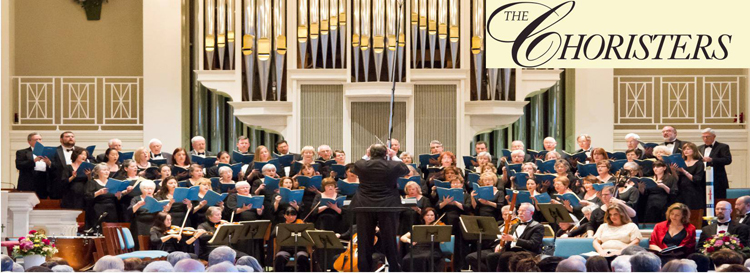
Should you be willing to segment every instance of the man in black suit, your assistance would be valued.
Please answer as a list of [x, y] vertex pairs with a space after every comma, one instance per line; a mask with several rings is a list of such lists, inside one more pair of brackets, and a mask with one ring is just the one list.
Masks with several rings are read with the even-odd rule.
[[535, 159], [530, 154], [526, 152], [525, 145], [522, 141], [518, 140], [512, 142], [510, 151], [512, 152], [518, 150], [520, 150], [524, 152], [524, 158], [523, 162], [535, 162]]
[[[395, 151], [388, 149], [383, 144], [375, 144], [369, 147], [370, 160], [358, 160], [355, 164], [352, 172], [360, 178], [360, 186], [352, 201], [351, 206], [355, 211], [359, 208], [383, 208], [402, 207], [398, 189], [397, 179], [408, 174], [409, 170], [405, 164], [396, 160]], [[400, 212], [378, 211], [365, 210], [356, 212], [356, 218], [359, 234], [359, 272], [373, 271], [372, 254], [374, 250], [374, 239], [376, 226], [380, 227], [380, 238], [391, 238], [380, 241], [389, 263], [391, 271], [397, 272], [401, 271], [400, 262], [401, 258], [398, 254], [395, 238], [397, 234]]]
[[50, 158], [33, 156], [33, 148], [37, 142], [42, 141], [42, 136], [35, 132], [29, 134], [26, 139], [31, 147], [16, 151], [16, 157], [15, 161], [19, 174], [17, 188], [20, 191], [35, 191], [39, 199], [46, 199], [48, 196], [47, 188], [49, 179], [48, 175], [51, 165]]
[[[108, 142], [108, 147], [114, 149], [119, 152], [121, 152], [122, 148], [122, 144], [121, 140], [114, 138], [116, 139], [110, 139]], [[106, 155], [105, 153], [102, 153], [96, 156], [96, 162], [107, 162]]]
[[62, 177], [62, 175], [64, 168], [72, 163], [71, 157], [74, 149], [84, 149], [76, 146], [75, 136], [73, 132], [69, 131], [65, 131], [60, 136], [60, 141], [61, 145], [57, 147], [57, 152], [55, 158], [51, 159], [52, 168], [49, 174], [48, 193], [50, 199], [61, 199], [65, 189], [63, 180], [67, 181], [68, 177]]
[[160, 140], [156, 139], [151, 139], [149, 143], [150, 157], [150, 159], [166, 159], [167, 164], [171, 165], [172, 163], [172, 154], [166, 152], [162, 152], [162, 143]]
[[662, 133], [664, 140], [664, 142], [660, 144], [666, 146], [672, 150], [672, 154], [678, 153], [682, 153], [682, 145], [684, 144], [681, 140], [677, 139], [677, 133], [675, 128], [671, 126], [666, 126], [662, 128]]
[[703, 161], [707, 163], [707, 166], [713, 167], [714, 186], [715, 200], [726, 198], [726, 191], [728, 188], [728, 179], [725, 165], [726, 166], [732, 164], [732, 158], [729, 145], [715, 141], [716, 135], [715, 131], [711, 128], [707, 128], [702, 131], [702, 137], [704, 144], [699, 146], [698, 149], [703, 157]]
[[403, 151], [400, 150], [400, 143], [397, 139], [393, 138], [391, 140], [391, 149], [395, 151], [396, 152], [396, 156], [400, 157], [403, 152]]
[[749, 225], [750, 227], [750, 196], [742, 196], [738, 198], [737, 199], [735, 203], [735, 208], [736, 214], [738, 217], [738, 222], [742, 224]]
[[209, 156], [214, 156], [216, 155], [211, 152], [206, 150], [206, 141], [204, 137], [200, 136], [196, 136], [191, 139], [191, 143], [192, 149], [190, 153], [192, 155], [197, 155], [206, 157]]
[[591, 153], [593, 149], [591, 146], [591, 139], [590, 135], [586, 134], [582, 134], [578, 136], [576, 140], [580, 148], [576, 152], [576, 153], [585, 152], [587, 156], [587, 158], [591, 158]]
[[750, 242], [750, 227], [733, 220], [731, 220], [732, 208], [730, 203], [726, 201], [721, 201], [716, 204], [715, 213], [716, 221], [710, 225], [703, 227], [697, 246], [700, 251], [705, 241], [709, 239], [713, 236], [719, 233], [724, 232], [735, 235], [737, 235], [743, 245], [748, 245]]
[[[531, 219], [536, 208], [530, 203], [522, 203], [517, 210], [519, 222], [511, 227], [510, 232], [502, 235], [499, 239], [495, 241], [494, 252], [489, 254], [486, 260], [486, 264], [481, 266], [487, 266], [492, 271], [496, 270], [500, 261], [508, 261], [509, 257], [515, 252], [525, 251], [530, 252], [536, 255], [540, 254], [542, 250], [544, 233], [544, 225]], [[465, 264], [474, 266], [477, 262], [477, 252], [467, 255]], [[484, 268], [478, 271], [486, 271]]]

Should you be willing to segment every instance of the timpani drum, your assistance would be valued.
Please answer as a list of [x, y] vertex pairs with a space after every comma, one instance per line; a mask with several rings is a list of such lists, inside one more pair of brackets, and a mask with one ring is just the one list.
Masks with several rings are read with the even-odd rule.
[[95, 248], [94, 239], [105, 238], [101, 236], [48, 236], [48, 238], [54, 242], [59, 252], [53, 256], [65, 259], [74, 270], [78, 271], [87, 266], [93, 265], [94, 261], [93, 252], [94, 254]]

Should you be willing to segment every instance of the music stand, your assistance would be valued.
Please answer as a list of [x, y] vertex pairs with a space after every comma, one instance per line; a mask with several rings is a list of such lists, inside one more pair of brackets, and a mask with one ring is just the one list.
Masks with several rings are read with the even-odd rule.
[[498, 238], [499, 228], [497, 222], [493, 217], [481, 216], [475, 216], [461, 215], [460, 218], [461, 225], [464, 238], [468, 240], [477, 240], [478, 253], [477, 262], [477, 271], [481, 270], [482, 258], [481, 252], [482, 248], [481, 240], [494, 240]]
[[305, 247], [313, 245], [313, 243], [309, 236], [305, 231], [308, 230], [313, 230], [314, 228], [313, 224], [277, 224], [277, 243], [281, 246], [294, 246], [294, 252], [292, 256], [295, 262], [294, 267], [294, 272], [297, 272], [298, 263], [297, 254], [297, 250], [300, 245]]
[[337, 237], [333, 231], [323, 230], [308, 230], [306, 232], [311, 239], [313, 243], [313, 247], [317, 249], [322, 249], [324, 256], [323, 268], [323, 272], [327, 272], [328, 254], [328, 249], [343, 249], [345, 248]]
[[[554, 204], [550, 203], [548, 204], [538, 204], [539, 209], [547, 222], [551, 224], [568, 223], [575, 223], [575, 220], [572, 219], [569, 213], [565, 207], [561, 204]], [[555, 246], [556, 242], [557, 234], [553, 234], [553, 239], [552, 246]]]
[[264, 239], [267, 230], [270, 226], [270, 220], [257, 220], [255, 221], [242, 221], [238, 223], [242, 225], [242, 227], [237, 235], [232, 238], [232, 243], [236, 243], [242, 240], [255, 240]]
[[238, 224], [225, 224], [220, 226], [214, 233], [214, 235], [211, 240], [208, 241], [208, 244], [223, 245], [228, 245], [231, 249], [232, 245], [232, 237], [237, 236], [242, 228], [242, 225]]
[[[451, 242], [452, 225], [443, 225], [439, 226], [435, 225], [414, 225], [412, 228], [413, 232], [411, 235], [411, 241], [419, 243], [430, 243], [430, 272], [434, 272], [434, 260], [431, 255], [434, 251], [434, 242]], [[410, 255], [412, 255], [413, 251], [410, 251]], [[414, 256], [411, 256], [412, 261]]]

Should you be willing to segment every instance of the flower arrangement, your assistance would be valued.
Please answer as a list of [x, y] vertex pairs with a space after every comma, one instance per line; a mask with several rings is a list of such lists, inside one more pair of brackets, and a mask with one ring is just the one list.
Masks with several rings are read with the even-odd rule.
[[748, 248], [742, 244], [740, 239], [735, 235], [723, 232], [720, 232], [704, 242], [703, 247], [703, 254], [708, 255], [719, 250], [723, 249], [727, 249], [735, 251], [741, 253], [750, 251], [750, 248]]
[[13, 248], [13, 254], [17, 256], [39, 255], [43, 256], [50, 257], [58, 252], [58, 251], [54, 243], [51, 242], [45, 235], [40, 233], [35, 230], [30, 230], [28, 237], [19, 237], [19, 244]]

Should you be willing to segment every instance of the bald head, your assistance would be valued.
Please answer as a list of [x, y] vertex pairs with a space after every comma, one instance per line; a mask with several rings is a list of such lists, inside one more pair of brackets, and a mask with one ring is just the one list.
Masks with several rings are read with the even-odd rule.
[[735, 210], [737, 215], [741, 217], [750, 212], [750, 196], [741, 196], [736, 200], [735, 205]]
[[716, 217], [719, 222], [725, 222], [731, 220], [731, 218], [732, 208], [730, 203], [726, 201], [721, 201], [716, 204], [715, 212], [716, 210]]

